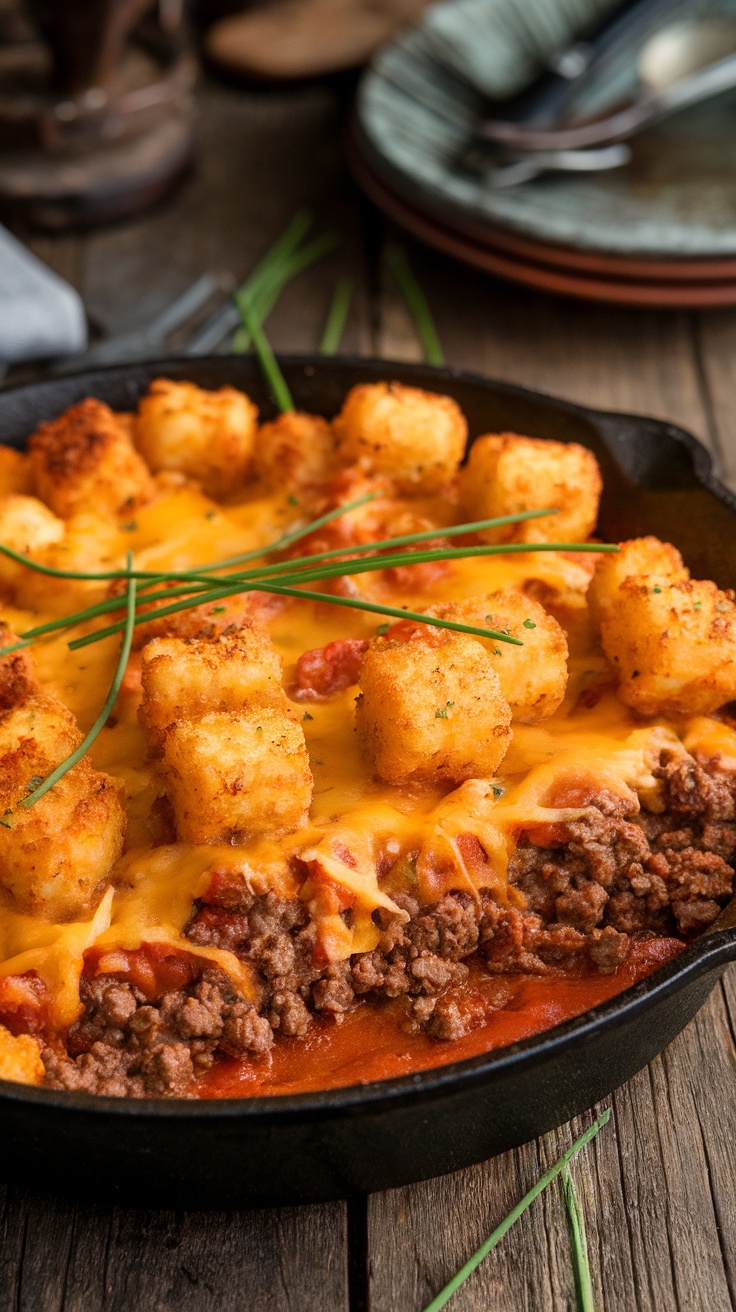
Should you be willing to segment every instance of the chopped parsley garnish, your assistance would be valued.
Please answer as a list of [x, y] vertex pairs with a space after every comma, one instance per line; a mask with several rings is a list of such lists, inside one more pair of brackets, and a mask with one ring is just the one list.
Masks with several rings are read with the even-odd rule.
[[121, 525], [121, 531], [126, 532], [135, 532], [138, 528], [138, 524], [136, 520], [133, 520]]
[[226, 605], [222, 604], [215, 607], [210, 611], [210, 615], [216, 615], [224, 613], [226, 610]]
[[26, 785], [26, 792], [33, 793], [37, 790], [43, 781], [43, 776], [33, 776]]
[[215, 518], [217, 513], [216, 509], [211, 509], [206, 512], [204, 516], [206, 520], [211, 520]]
[[305, 710], [303, 717], [303, 721], [313, 721], [314, 718], [309, 712]]
[[454, 708], [454, 701], [448, 700], [443, 708], [436, 710], [435, 714], [435, 718], [442, 719], [448, 719], [448, 709]]
[[523, 627], [530, 630], [536, 628], [536, 623], [528, 618], [523, 621]]
[[702, 607], [702, 602], [700, 601], [696, 601], [693, 606], [694, 611], [699, 611]]
[[653, 593], [657, 595], [661, 594], [662, 590], [659, 586], [654, 586], [652, 590]]
[[493, 649], [493, 654], [500, 657], [502, 656], [502, 653], [500, 649], [496, 648]]
[[288, 504], [295, 507], [298, 507], [299, 503], [298, 499], [292, 494], [288, 498]]
[[389, 630], [390, 626], [388, 623], [384, 623], [377, 626], [377, 634], [380, 636], [384, 636]]
[[495, 798], [499, 798], [503, 795], [505, 790], [502, 786], [493, 784], [492, 787], [493, 794]]

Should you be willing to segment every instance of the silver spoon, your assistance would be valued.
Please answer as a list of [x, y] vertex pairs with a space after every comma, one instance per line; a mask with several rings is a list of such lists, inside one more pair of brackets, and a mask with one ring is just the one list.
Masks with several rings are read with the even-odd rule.
[[644, 43], [637, 58], [637, 70], [641, 91], [632, 102], [608, 115], [576, 126], [534, 126], [488, 119], [476, 129], [482, 139], [520, 151], [566, 151], [620, 142], [681, 109], [712, 97], [736, 86], [736, 21], [724, 17], [685, 20], [666, 26]]
[[483, 147], [471, 149], [463, 159], [464, 167], [481, 175], [486, 183], [494, 187], [511, 187], [531, 180], [544, 172], [591, 172], [604, 171], [624, 166], [631, 161], [631, 150], [625, 143], [619, 143], [599, 148], [586, 150], [551, 150], [519, 153], [494, 151], [491, 155]]

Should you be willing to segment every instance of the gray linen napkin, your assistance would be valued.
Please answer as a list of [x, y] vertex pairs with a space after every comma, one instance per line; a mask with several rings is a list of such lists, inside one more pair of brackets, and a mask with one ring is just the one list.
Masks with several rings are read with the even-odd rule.
[[83, 303], [75, 290], [34, 256], [4, 228], [0, 226], [0, 365], [27, 360], [50, 358], [82, 351], [86, 347], [87, 333]]

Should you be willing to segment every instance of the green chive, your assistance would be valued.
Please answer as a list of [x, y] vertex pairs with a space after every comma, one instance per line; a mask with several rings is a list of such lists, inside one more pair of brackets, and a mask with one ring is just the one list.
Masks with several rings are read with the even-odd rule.
[[[525, 552], [561, 550], [561, 544], [506, 544], [483, 547], [463, 548], [452, 551], [446, 549], [430, 552], [380, 556], [364, 561], [346, 561], [310, 569], [310, 557], [286, 565], [266, 567], [241, 576], [229, 584], [222, 580], [213, 580], [207, 594], [211, 600], [217, 601], [244, 591], [252, 590], [310, 600], [328, 601], [332, 604], [348, 604], [347, 599], [336, 598], [329, 594], [308, 591], [294, 585], [326, 578], [357, 574], [410, 564], [498, 554], [513, 554], [517, 549]], [[411, 617], [431, 626], [444, 627], [476, 636], [522, 646], [521, 640], [510, 636], [508, 632], [463, 625], [391, 607], [378, 607], [362, 598], [349, 600], [350, 607], [380, 614], [395, 615], [401, 618]], [[196, 598], [155, 609], [136, 618], [136, 625], [162, 618], [199, 604], [203, 594], [197, 593]], [[121, 631], [125, 624], [121, 621], [70, 643], [69, 650], [76, 650]], [[604, 545], [599, 545], [597, 551], [608, 550]], [[295, 563], [300, 567], [293, 573]], [[6, 648], [0, 654], [8, 654]]]
[[427, 363], [436, 366], [445, 365], [444, 355], [428, 303], [419, 285], [403, 252], [396, 252], [389, 257], [388, 266], [403, 295], [414, 321], [415, 326]]
[[[124, 677], [131, 649], [135, 619], [136, 593], [136, 579], [131, 575], [128, 584], [125, 628], [119, 657], [114, 677], [105, 703], [98, 717], [78, 748], [55, 769], [43, 782], [38, 785], [28, 797], [21, 799], [19, 804], [25, 808], [31, 807], [82, 759], [105, 725], [114, 706]], [[132, 564], [132, 554], [128, 552], [128, 569]]]
[[332, 299], [319, 348], [320, 354], [328, 356], [334, 355], [339, 349], [347, 318], [354, 289], [354, 282], [348, 278], [342, 278], [338, 283]]
[[[559, 544], [506, 544], [453, 550], [441, 549], [431, 552], [418, 552], [376, 556], [364, 561], [342, 561], [314, 568], [313, 563], [321, 558], [317, 555], [258, 569], [245, 574], [225, 576], [221, 579], [191, 574], [189, 583], [181, 587], [146, 594], [146, 601], [169, 600], [184, 594], [186, 600], [147, 611], [136, 617], [135, 624], [140, 625], [196, 606], [208, 600], [216, 601], [252, 590], [330, 601], [329, 594], [317, 594], [276, 585], [297, 584], [326, 578], [372, 572], [382, 569], [442, 560], [512, 553], [517, 550], [528, 551], [560, 550]], [[0, 657], [6, 656], [59, 629], [74, 627], [97, 615], [120, 609], [121, 602], [114, 597], [82, 611], [24, 632], [20, 640], [0, 650]], [[505, 631], [441, 623], [432, 617], [422, 616], [422, 622], [440, 627], [448, 627], [486, 638], [490, 637], [516, 645], [524, 645]], [[124, 629], [123, 620], [69, 644], [72, 650], [98, 641]], [[361, 599], [352, 603], [357, 609], [376, 610]], [[392, 608], [378, 613], [405, 615]], [[170, 575], [171, 579], [187, 578], [183, 573]], [[133, 573], [132, 578], [144, 577], [151, 581], [150, 576]], [[600, 552], [609, 550], [605, 545], [594, 548]]]
[[562, 1179], [565, 1201], [572, 1232], [572, 1244], [578, 1312], [595, 1312], [595, 1305], [589, 1261], [583, 1212], [575, 1188], [571, 1173], [567, 1164], [562, 1173]]
[[[244, 300], [248, 300], [259, 322], [264, 323], [287, 284], [301, 272], [321, 259], [338, 244], [335, 234], [325, 234], [305, 247], [298, 248], [312, 221], [311, 216], [303, 214], [297, 216], [285, 233], [266, 255], [247, 280], [234, 294], [234, 300], [241, 313]], [[248, 350], [252, 341], [252, 335], [245, 322], [234, 336], [231, 348], [235, 353], [242, 353]]]
[[[250, 296], [259, 302], [258, 308], [261, 313], [261, 319], [267, 317], [260, 302], [264, 292], [272, 283], [275, 270], [283, 271], [312, 225], [313, 217], [309, 212], [302, 210], [296, 214], [285, 231], [254, 268], [246, 281], [235, 293], [233, 299], [237, 302], [238, 297], [245, 294]], [[236, 340], [241, 332], [246, 336], [242, 345], [233, 340], [232, 349], [246, 351], [251, 343], [243, 327], [236, 333]]]
[[295, 407], [290, 392], [269, 342], [249, 301], [244, 298], [239, 306], [246, 327], [251, 336], [262, 371], [271, 389], [274, 399], [282, 412], [293, 411]]
[[453, 1278], [440, 1292], [424, 1310], [424, 1312], [438, 1312], [474, 1271], [531, 1204], [556, 1176], [562, 1173], [572, 1158], [589, 1142], [593, 1139], [610, 1118], [611, 1113], [609, 1108], [573, 1144], [554, 1166], [550, 1168], [520, 1201]]
[[[407, 609], [388, 606], [361, 599], [340, 597], [333, 594], [307, 590], [300, 587], [281, 584], [269, 580], [267, 583], [249, 582], [246, 590], [286, 596], [305, 601], [315, 601], [416, 622], [482, 638], [493, 638], [517, 645], [523, 645], [519, 640], [508, 636], [504, 637], [491, 631], [411, 611]], [[122, 630], [125, 625], [122, 621], [68, 643], [69, 650], [77, 650], [102, 640]], [[137, 616], [134, 625], [150, 622], [188, 608], [192, 603], [183, 601]], [[211, 599], [216, 600], [245, 590], [242, 581], [226, 588], [212, 590]]]
[[[133, 571], [131, 576], [138, 580], [145, 580], [148, 587], [169, 580], [192, 580], [205, 573], [213, 572], [231, 565], [241, 564], [285, 549], [339, 517], [373, 500], [377, 494], [372, 492], [335, 508], [317, 519], [287, 534], [270, 544], [230, 558], [198, 567], [192, 571], [173, 572], [158, 574], [148, 571]], [[120, 569], [95, 573], [59, 570], [39, 563], [0, 543], [0, 553], [33, 570], [46, 576], [85, 581], [110, 581], [130, 578], [128, 571]]]
[[[268, 269], [262, 281], [248, 292], [248, 283], [233, 296], [242, 317], [242, 302], [244, 297], [249, 295], [252, 309], [260, 324], [266, 321], [285, 288], [298, 274], [321, 259], [335, 247], [337, 240], [333, 235], [326, 234], [287, 260]], [[252, 335], [244, 323], [235, 333], [230, 349], [236, 354], [245, 353], [252, 344]]]

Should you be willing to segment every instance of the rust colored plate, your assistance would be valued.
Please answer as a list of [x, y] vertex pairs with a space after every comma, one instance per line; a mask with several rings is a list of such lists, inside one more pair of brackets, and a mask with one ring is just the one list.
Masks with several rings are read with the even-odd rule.
[[[348, 147], [349, 163], [359, 184], [374, 203], [392, 219], [422, 241], [465, 263], [498, 277], [564, 296], [645, 307], [678, 308], [702, 308], [736, 306], [736, 261], [719, 261], [720, 265], [733, 266], [732, 276], [697, 280], [688, 272], [682, 279], [631, 277], [579, 272], [555, 263], [548, 248], [512, 238], [503, 233], [503, 245], [494, 230], [481, 242], [419, 210], [398, 195], [370, 168], [352, 141]], [[541, 254], [534, 260], [521, 251], [521, 247], [535, 247]], [[627, 262], [622, 262], [616, 266], [625, 268]]]

